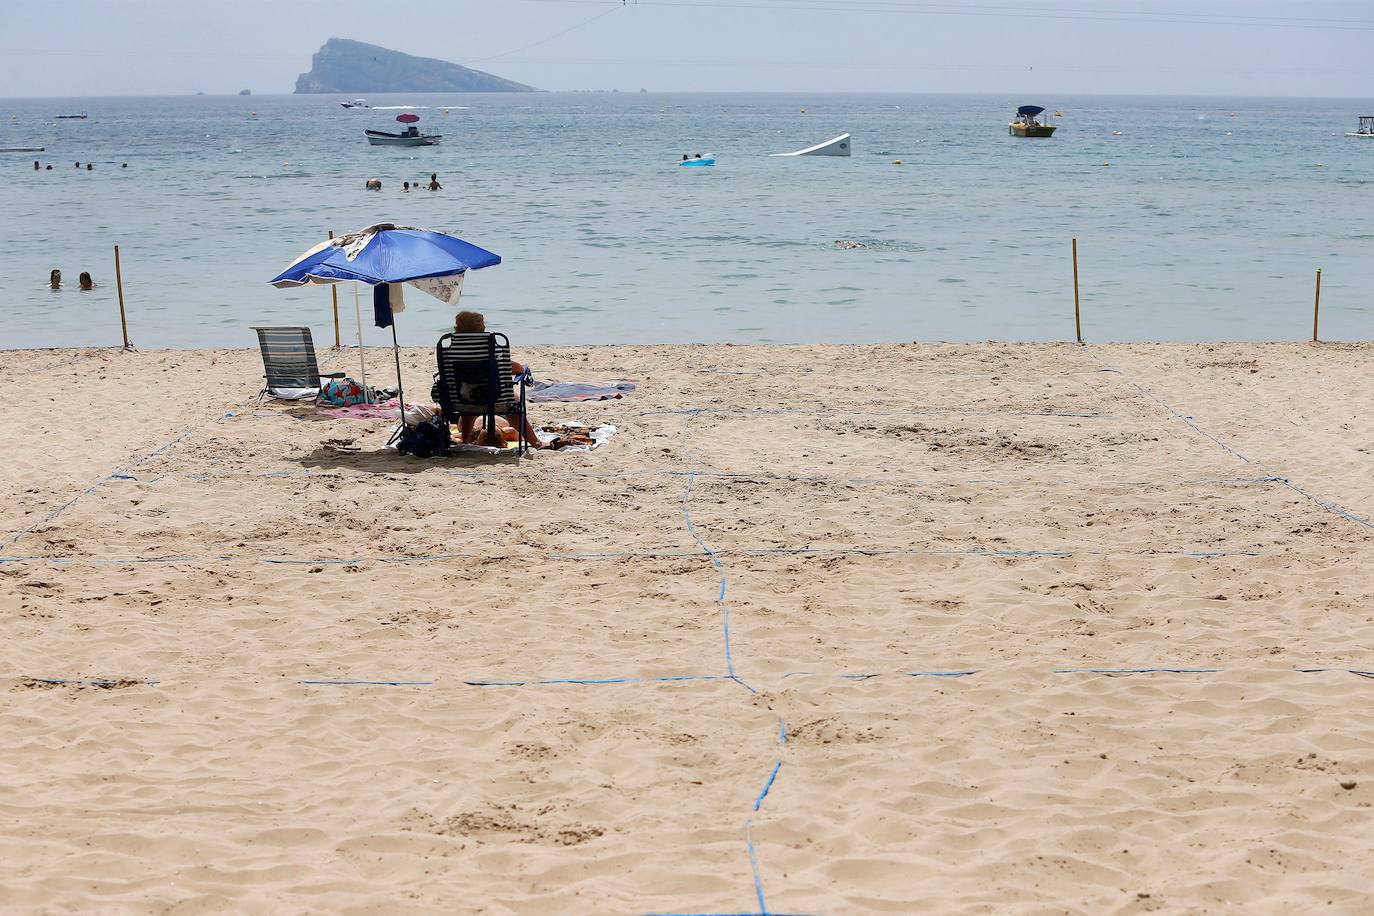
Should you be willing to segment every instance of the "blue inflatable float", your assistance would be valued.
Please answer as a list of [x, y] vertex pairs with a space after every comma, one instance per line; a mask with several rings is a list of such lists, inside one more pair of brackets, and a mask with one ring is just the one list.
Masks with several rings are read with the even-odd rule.
[[682, 167], [713, 167], [716, 161], [715, 158], [697, 158], [684, 160], [678, 164]]

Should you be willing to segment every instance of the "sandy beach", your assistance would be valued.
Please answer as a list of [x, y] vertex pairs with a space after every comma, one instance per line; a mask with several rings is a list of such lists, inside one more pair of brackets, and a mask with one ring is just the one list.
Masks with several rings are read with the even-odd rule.
[[[0, 834], [0, 908], [8, 912], [633, 914], [1160, 913], [1367, 913], [1374, 880], [1374, 498], [1369, 345], [1235, 344], [1158, 345], [650, 346], [520, 348], [537, 375], [565, 380], [634, 379], [640, 387], [624, 400], [536, 405], [534, 419], [616, 425], [618, 434], [595, 453], [415, 460], [382, 450], [389, 422], [316, 419], [297, 405], [252, 402], [263, 369], [258, 351], [19, 350], [0, 360], [5, 459], [0, 468]], [[404, 351], [407, 393], [428, 392], [433, 352]], [[354, 370], [357, 353], [321, 354], [327, 369]], [[370, 351], [369, 369], [386, 382], [390, 352]], [[323, 447], [332, 437], [357, 437], [356, 455]]]

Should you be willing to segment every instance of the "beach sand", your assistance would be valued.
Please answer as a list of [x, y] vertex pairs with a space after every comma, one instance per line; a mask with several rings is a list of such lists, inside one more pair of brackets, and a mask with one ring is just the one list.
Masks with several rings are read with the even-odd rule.
[[[5, 460], [0, 470], [0, 909], [11, 912], [875, 913], [1367, 913], [1374, 880], [1374, 678], [1374, 621], [1371, 345], [988, 345], [516, 348], [541, 377], [638, 380], [625, 400], [536, 406], [535, 418], [617, 425], [618, 435], [596, 453], [417, 461], [382, 451], [388, 422], [316, 420], [282, 404], [250, 405], [262, 371], [257, 351], [8, 351], [3, 359]], [[407, 390], [428, 393], [432, 351], [405, 351]], [[358, 455], [322, 447], [336, 436], [359, 437]], [[372, 377], [389, 379], [389, 352], [371, 352]], [[356, 352], [326, 362], [352, 371]]]

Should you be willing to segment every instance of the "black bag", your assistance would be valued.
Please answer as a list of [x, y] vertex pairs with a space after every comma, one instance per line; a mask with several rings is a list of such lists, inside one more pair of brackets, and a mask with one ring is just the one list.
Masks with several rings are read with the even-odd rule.
[[396, 443], [397, 450], [403, 454], [408, 454], [418, 458], [427, 458], [443, 452], [446, 444], [447, 429], [443, 424], [430, 420], [403, 428]]

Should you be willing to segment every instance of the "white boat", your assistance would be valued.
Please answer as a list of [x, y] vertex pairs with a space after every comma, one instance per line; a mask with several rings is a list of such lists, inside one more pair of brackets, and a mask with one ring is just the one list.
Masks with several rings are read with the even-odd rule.
[[367, 109], [371, 107], [365, 99], [359, 98], [348, 102], [340, 102], [341, 106], [346, 109]]
[[442, 135], [421, 135], [416, 127], [411, 126], [404, 132], [399, 134], [374, 130], [366, 130], [365, 134], [370, 145], [381, 146], [391, 146], [412, 147], [437, 145], [442, 139]]
[[824, 156], [847, 157], [851, 156], [851, 136], [848, 132], [820, 144], [793, 152], [772, 154], [773, 157]]
[[1359, 126], [1356, 132], [1346, 132], [1345, 137], [1353, 137], [1374, 138], [1374, 116], [1361, 116], [1359, 119]]

